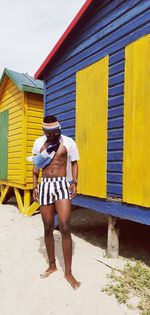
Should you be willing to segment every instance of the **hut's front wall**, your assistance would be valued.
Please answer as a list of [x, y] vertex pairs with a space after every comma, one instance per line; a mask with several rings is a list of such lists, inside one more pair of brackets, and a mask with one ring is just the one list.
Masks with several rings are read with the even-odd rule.
[[[34, 141], [43, 134], [42, 128], [43, 112], [43, 96], [41, 95], [31, 93], [27, 93], [26, 97], [27, 107], [27, 151], [26, 156], [28, 156], [32, 155], [32, 149]], [[27, 186], [32, 187], [33, 178], [32, 173], [33, 164], [26, 162], [26, 182]]]
[[[76, 82], [76, 74], [80, 71], [108, 56], [109, 60], [109, 64], [108, 71], [109, 75], [108, 84], [108, 126], [107, 149], [107, 197], [120, 198], [122, 199], [123, 183], [122, 168], [123, 170], [123, 148], [124, 104], [124, 89], [127, 87], [124, 84], [124, 75], [126, 67], [125, 54], [126, 47], [140, 38], [150, 33], [150, 18], [149, 13], [150, 5], [149, 1], [130, 0], [122, 1], [94, 1], [89, 11], [86, 12], [85, 18], [78, 26], [70, 38], [67, 45], [63, 47], [63, 53], [59, 54], [59, 59], [55, 59], [54, 65], [51, 64], [45, 75], [45, 114], [53, 114], [57, 116], [62, 125], [64, 134], [74, 138], [76, 132], [79, 133], [79, 130], [75, 131], [76, 111], [76, 96], [78, 92]], [[146, 205], [137, 199], [132, 202], [144, 206]], [[144, 174], [141, 178], [141, 188], [145, 180]], [[91, 164], [93, 168], [97, 168], [94, 159]], [[93, 147], [95, 140], [93, 137]], [[130, 203], [131, 199], [126, 200]], [[139, 89], [142, 87], [139, 84]], [[130, 185], [127, 189], [130, 189]]]
[[[2, 161], [1, 167], [3, 168], [3, 163], [7, 164], [8, 169], [7, 170], [7, 174], [4, 178], [1, 175], [0, 181], [6, 180], [8, 184], [12, 185], [17, 184], [24, 184], [24, 180], [25, 182], [23, 171], [22, 173], [24, 163], [22, 158], [23, 154], [23, 136], [22, 138], [23, 132], [23, 96], [22, 94], [10, 79], [8, 79], [4, 90], [1, 96], [0, 103], [0, 114], [7, 113], [8, 119], [8, 123], [7, 127], [5, 126], [8, 130], [8, 137], [7, 141], [8, 149], [8, 156], [3, 156], [4, 152], [5, 151], [1, 151]], [[3, 138], [2, 141], [6, 141]]]

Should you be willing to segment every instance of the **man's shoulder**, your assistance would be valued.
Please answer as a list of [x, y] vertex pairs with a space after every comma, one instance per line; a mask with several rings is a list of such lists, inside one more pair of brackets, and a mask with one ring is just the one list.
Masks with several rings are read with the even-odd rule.
[[71, 137], [66, 136], [62, 135], [63, 143], [66, 148], [67, 148], [68, 156], [70, 157], [70, 161], [74, 161], [79, 160], [79, 155], [76, 143]]
[[40, 137], [39, 136], [36, 140], [35, 138], [35, 143], [41, 143], [41, 142], [46, 140], [45, 135], [44, 135]]
[[76, 142], [70, 137], [63, 135], [62, 134], [63, 141], [64, 141], [69, 144], [72, 144]]
[[46, 139], [45, 135], [44, 135], [40, 137], [35, 140], [33, 146], [32, 153], [34, 154], [38, 154], [39, 153], [41, 148], [45, 142], [46, 140]]

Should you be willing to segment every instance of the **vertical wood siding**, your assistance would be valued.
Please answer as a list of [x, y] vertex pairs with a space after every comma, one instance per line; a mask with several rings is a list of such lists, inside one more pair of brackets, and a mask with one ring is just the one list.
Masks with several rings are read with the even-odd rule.
[[8, 166], [8, 110], [1, 113], [0, 114], [0, 179], [2, 179], [7, 180]]
[[97, 197], [106, 198], [106, 189], [107, 155], [107, 122], [108, 100], [108, 56], [98, 62], [78, 72], [77, 71], [76, 87], [77, 91], [76, 106], [76, 141], [80, 154], [79, 169], [80, 169], [78, 181], [78, 193]]
[[23, 166], [22, 161], [22, 123], [23, 115], [22, 108], [23, 98], [22, 94], [16, 87], [12, 82], [12, 81], [8, 79], [8, 80], [1, 98], [1, 104], [0, 108], [1, 111], [8, 110], [9, 114], [8, 127], [8, 182], [9, 181], [13, 183], [17, 183], [21, 184], [24, 183], [24, 179], [22, 175], [22, 170]]
[[150, 130], [150, 35], [148, 35], [141, 39], [140, 39], [126, 47], [125, 89], [124, 114], [124, 148], [123, 171], [123, 201], [143, 206], [150, 207]]
[[[32, 149], [34, 141], [43, 134], [42, 128], [43, 112], [43, 96], [30, 93], [28, 93], [27, 98], [27, 156], [33, 155], [32, 154]], [[31, 184], [33, 180], [32, 177], [32, 170], [33, 166], [31, 163], [27, 162], [26, 175], [26, 180], [27, 184]]]
[[149, 13], [150, 5], [150, 1], [132, 0], [134, 1], [127, 0], [101, 1], [94, 1], [93, 9], [91, 8], [85, 19], [78, 27], [69, 41], [68, 46], [65, 46], [58, 60], [55, 60], [55, 63], [45, 75], [45, 98], [44, 102], [45, 108], [45, 114], [56, 114], [62, 125], [64, 134], [75, 138], [75, 117], [76, 95], [76, 72], [98, 61], [109, 54], [109, 93], [108, 126], [108, 162], [107, 185], [107, 193], [109, 196], [122, 197], [122, 165], [123, 143], [123, 104], [124, 82], [124, 50], [127, 45], [146, 34], [150, 33], [150, 17]]

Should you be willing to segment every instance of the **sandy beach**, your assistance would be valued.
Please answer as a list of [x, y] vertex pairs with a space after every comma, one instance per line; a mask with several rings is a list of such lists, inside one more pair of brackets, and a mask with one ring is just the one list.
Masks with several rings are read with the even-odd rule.
[[[64, 278], [64, 268], [61, 244], [61, 236], [59, 231], [55, 230], [54, 233], [56, 249], [56, 258], [58, 270], [49, 277], [45, 279], [40, 279], [40, 273], [46, 269], [48, 264], [46, 254], [43, 237], [43, 227], [40, 214], [35, 215], [31, 217], [26, 217], [20, 214], [16, 206], [12, 205], [0, 205], [0, 295], [0, 311], [1, 315], [91, 315], [138, 315], [138, 310], [130, 310], [124, 305], [119, 305], [114, 297], [107, 296], [105, 293], [101, 292], [102, 287], [109, 281], [106, 274], [110, 272], [110, 268], [105, 265], [105, 263], [121, 268], [124, 266], [125, 262], [124, 258], [114, 259], [109, 259], [104, 257], [105, 250], [103, 246], [98, 246], [98, 240], [93, 234], [93, 241], [92, 243], [72, 233], [73, 245], [73, 272], [77, 280], [81, 281], [81, 285], [79, 289], [74, 291]], [[73, 217], [72, 222], [77, 222], [84, 219], [73, 213]], [[96, 259], [100, 259], [103, 263], [98, 262]]]

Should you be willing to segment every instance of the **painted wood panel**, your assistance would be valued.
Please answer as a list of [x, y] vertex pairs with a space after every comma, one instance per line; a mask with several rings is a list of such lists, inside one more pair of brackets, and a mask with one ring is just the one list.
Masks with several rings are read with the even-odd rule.
[[[44, 112], [43, 111], [43, 96], [41, 95], [36, 95], [28, 92], [26, 101], [27, 103], [27, 139], [26, 156], [32, 155], [32, 149], [34, 141], [39, 137], [43, 135], [42, 124]], [[28, 162], [26, 160], [26, 181], [27, 185], [30, 184], [32, 184], [33, 180], [32, 175], [32, 170], [33, 166]]]
[[[15, 110], [16, 117], [14, 117], [14, 111], [15, 107], [10, 108], [9, 111], [9, 123], [8, 144], [8, 181], [15, 183], [23, 184], [24, 183], [23, 172], [23, 167], [22, 158], [23, 154], [22, 147], [23, 138], [22, 133], [23, 118], [22, 105], [17, 111]], [[22, 95], [20, 95], [20, 96], [22, 100]], [[19, 91], [17, 93], [21, 94]], [[13, 155], [11, 154], [13, 151]]]
[[125, 71], [125, 84], [124, 107], [124, 145], [123, 168], [123, 201], [126, 202], [143, 206], [150, 207], [150, 136], [149, 138], [150, 130], [150, 58], [150, 34], [129, 45], [126, 49], [125, 58], [126, 56]]
[[108, 57], [106, 57], [94, 64], [78, 72], [76, 76], [76, 140], [80, 154], [81, 164], [79, 160], [79, 179], [78, 192], [84, 194], [104, 198], [106, 197], [106, 191], [107, 145], [107, 122], [108, 100]]
[[116, 52], [109, 55], [109, 98], [108, 121], [108, 152], [107, 159], [108, 163], [107, 180], [107, 195], [112, 197], [116, 196], [117, 197], [122, 197], [122, 161], [123, 139], [123, 104], [124, 82], [124, 49], [122, 49], [118, 52]]
[[8, 111], [3, 111], [5, 112], [0, 113], [0, 179], [7, 180], [8, 172], [8, 114], [9, 116]]

